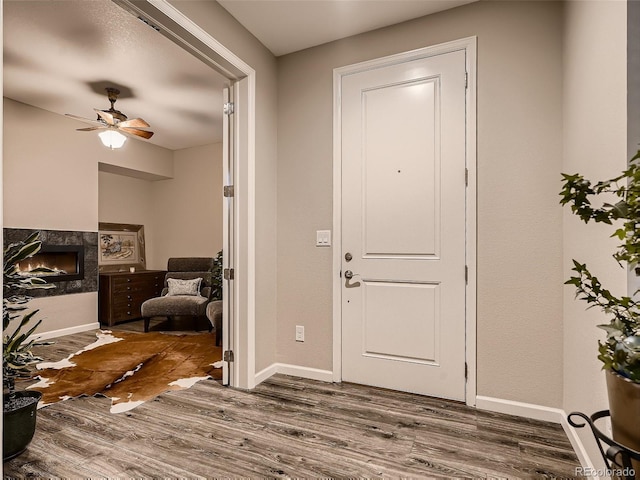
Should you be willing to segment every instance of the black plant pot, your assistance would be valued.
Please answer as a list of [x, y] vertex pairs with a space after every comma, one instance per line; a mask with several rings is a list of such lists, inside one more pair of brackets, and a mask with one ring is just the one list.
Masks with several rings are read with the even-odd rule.
[[3, 403], [6, 403], [8, 397], [17, 398], [28, 398], [33, 400], [32, 402], [9, 411], [3, 411], [3, 461], [6, 461], [19, 455], [24, 452], [34, 436], [36, 424], [37, 405], [42, 396], [42, 392], [32, 391], [20, 391], [9, 394], [3, 394]]

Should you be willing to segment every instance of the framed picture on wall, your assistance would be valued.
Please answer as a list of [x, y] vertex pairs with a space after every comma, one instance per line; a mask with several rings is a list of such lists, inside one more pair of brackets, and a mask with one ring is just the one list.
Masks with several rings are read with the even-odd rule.
[[100, 272], [106, 272], [140, 270], [146, 270], [144, 229], [143, 225], [124, 224], [112, 223], [104, 223], [100, 222], [98, 236], [98, 262]]

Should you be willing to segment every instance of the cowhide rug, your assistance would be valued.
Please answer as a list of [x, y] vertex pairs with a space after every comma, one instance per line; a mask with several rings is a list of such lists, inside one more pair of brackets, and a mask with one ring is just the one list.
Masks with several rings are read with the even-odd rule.
[[111, 413], [117, 413], [128, 411], [166, 391], [189, 388], [198, 381], [209, 378], [222, 379], [222, 352], [220, 347], [215, 346], [215, 334], [175, 335], [156, 332], [138, 333], [99, 331], [96, 342], [58, 362], [45, 362], [37, 365], [39, 382], [29, 387], [44, 393], [38, 408], [60, 401], [81, 396], [103, 395], [112, 399]]

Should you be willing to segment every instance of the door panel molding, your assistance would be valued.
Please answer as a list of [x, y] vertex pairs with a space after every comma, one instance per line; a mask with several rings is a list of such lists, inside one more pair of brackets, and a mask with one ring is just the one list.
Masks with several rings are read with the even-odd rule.
[[[370, 258], [438, 257], [440, 248], [440, 181], [440, 148], [438, 134], [433, 139], [423, 135], [428, 130], [440, 130], [440, 75], [435, 75], [381, 85], [371, 88], [364, 88], [362, 93], [361, 114], [363, 121], [364, 167], [362, 173], [362, 199], [363, 257]], [[412, 175], [400, 175], [402, 169], [390, 170], [389, 159], [395, 155], [395, 143], [403, 144], [419, 138], [421, 142], [421, 150], [428, 152], [431, 143], [435, 147], [418, 162], [412, 163]], [[408, 130], [399, 123], [390, 124], [377, 120], [385, 115], [418, 117], [428, 128], [416, 120], [415, 126], [423, 132]], [[408, 202], [423, 206], [421, 213], [422, 222], [415, 222], [416, 219], [397, 215], [400, 207]], [[409, 226], [419, 238], [409, 243], [410, 237], [397, 236], [394, 232], [405, 231]], [[421, 198], [408, 199], [407, 195], [415, 193], [414, 187], [428, 185], [421, 194]], [[382, 190], [388, 191], [385, 196], [375, 195]], [[395, 142], [389, 143], [387, 138], [396, 138]], [[434, 196], [427, 193], [435, 190]]]
[[[435, 366], [439, 366], [440, 344], [434, 340], [439, 337], [440, 299], [440, 283], [432, 282], [370, 281], [362, 279], [362, 303], [365, 311], [364, 316], [367, 320], [363, 326], [363, 342], [362, 355], [370, 357], [408, 362]], [[395, 330], [393, 342], [389, 341], [390, 334], [389, 323], [394, 316], [414, 316], [415, 329], [410, 332]], [[418, 299], [423, 307], [417, 311], [398, 312], [393, 310], [395, 304], [409, 305], [411, 297]], [[389, 301], [392, 297], [400, 298], [399, 302]]]
[[476, 230], [477, 221], [476, 216], [476, 52], [477, 38], [474, 36], [433, 46], [410, 51], [334, 69], [333, 143], [333, 223], [334, 237], [333, 262], [333, 381], [338, 382], [342, 381], [342, 284], [344, 280], [341, 275], [342, 259], [342, 115], [341, 107], [343, 77], [372, 69], [404, 63], [410, 61], [458, 51], [464, 51], [467, 75], [466, 106], [466, 129], [465, 133], [466, 153], [466, 166], [468, 173], [468, 183], [465, 200], [466, 218], [466, 262], [468, 270], [468, 280], [466, 288], [465, 356], [468, 368], [465, 397], [467, 405], [475, 405], [476, 401]]

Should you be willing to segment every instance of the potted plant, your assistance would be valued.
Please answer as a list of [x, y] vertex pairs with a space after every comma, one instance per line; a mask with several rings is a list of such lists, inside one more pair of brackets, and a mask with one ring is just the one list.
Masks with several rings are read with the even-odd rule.
[[[573, 260], [573, 276], [564, 283], [575, 286], [577, 298], [586, 301], [589, 307], [598, 307], [609, 316], [610, 322], [597, 326], [606, 332], [606, 338], [599, 341], [598, 358], [602, 363], [605, 371], [614, 440], [640, 452], [640, 302], [629, 296], [616, 296], [602, 286], [601, 282], [589, 270], [585, 264]], [[638, 151], [622, 174], [612, 179], [593, 184], [578, 174], [571, 175], [563, 174], [563, 187], [560, 193], [562, 205], [570, 204], [572, 212], [586, 223], [593, 221], [612, 225], [615, 220], [617, 227], [612, 236], [622, 241], [613, 255], [621, 267], [633, 269], [639, 275], [640, 253], [640, 151]], [[617, 199], [616, 203], [604, 203], [598, 207], [592, 206], [590, 198], [604, 193]]]
[[[11, 244], [4, 249], [3, 264], [3, 461], [17, 456], [24, 451], [33, 437], [35, 430], [37, 404], [43, 394], [35, 391], [15, 391], [16, 378], [30, 378], [31, 367], [42, 359], [32, 354], [32, 347], [45, 344], [38, 343], [30, 338], [42, 321], [38, 320], [33, 326], [29, 325], [37, 314], [38, 310], [26, 313], [27, 303], [32, 298], [24, 294], [25, 290], [55, 287], [41, 278], [20, 273], [18, 263], [36, 254], [41, 249], [41, 242], [38, 238], [40, 232], [35, 232], [23, 241]], [[37, 268], [30, 271], [30, 275], [52, 271], [46, 268]], [[16, 329], [11, 331], [10, 327], [13, 320], [21, 318]]]

